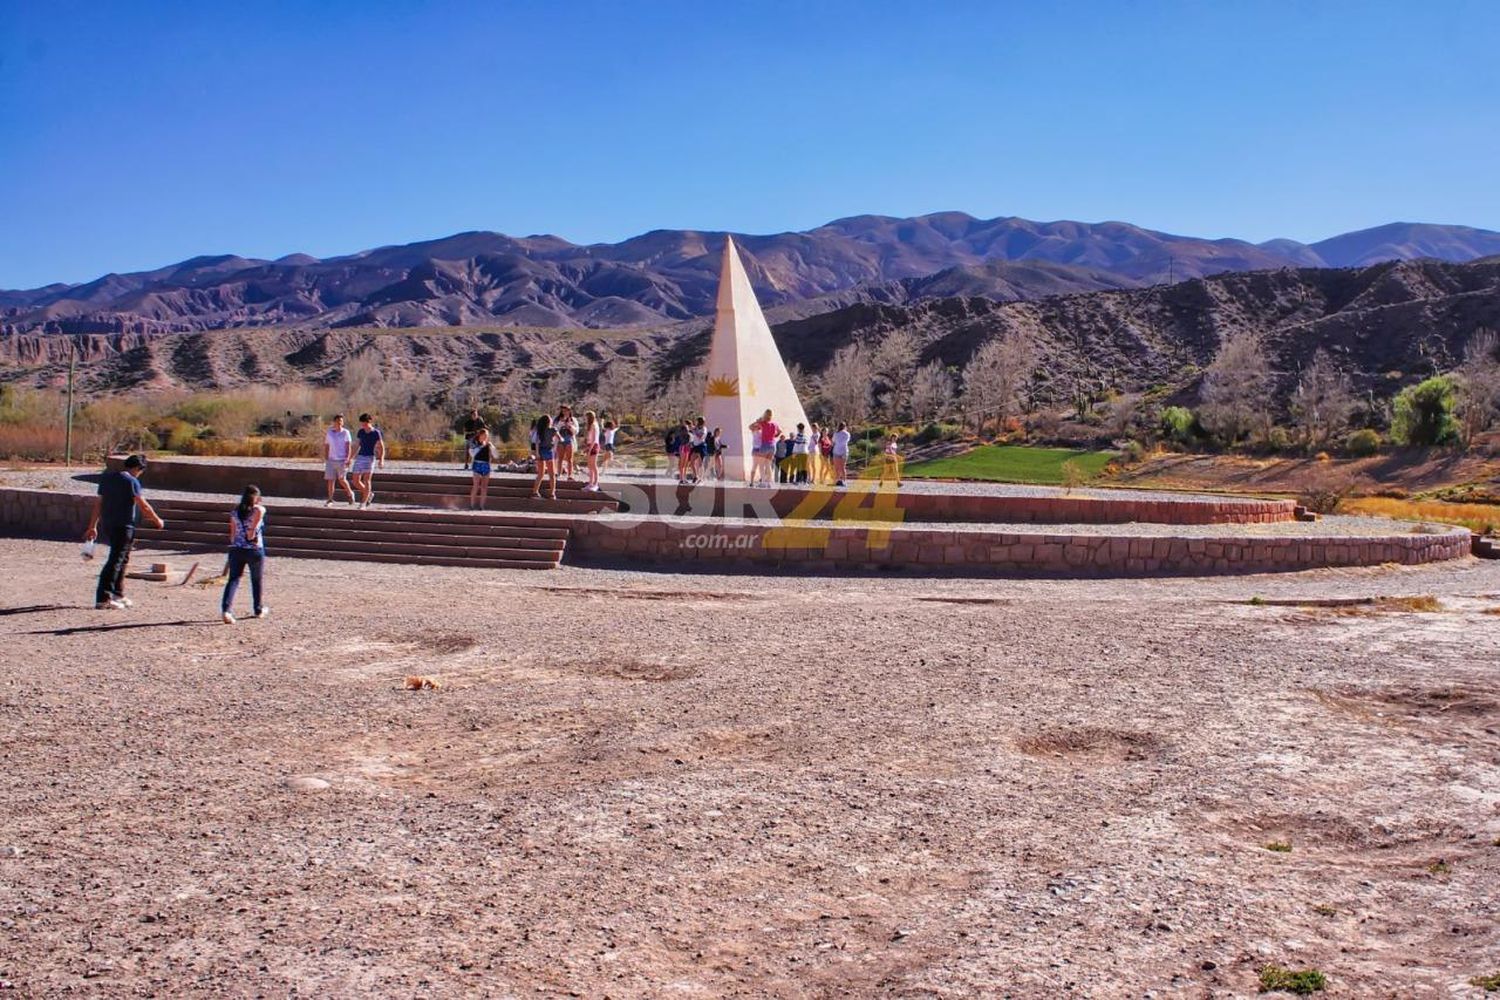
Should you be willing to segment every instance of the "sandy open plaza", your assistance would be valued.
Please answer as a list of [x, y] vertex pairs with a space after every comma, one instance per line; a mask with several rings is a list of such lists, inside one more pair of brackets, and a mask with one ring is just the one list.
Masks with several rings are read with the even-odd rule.
[[[129, 613], [85, 612], [92, 577], [73, 543], [1, 539], [0, 573], [0, 995], [30, 996], [1233, 997], [1253, 995], [1264, 964], [1323, 970], [1332, 997], [1481, 996], [1467, 981], [1500, 965], [1500, 565], [1479, 561], [1202, 579], [1110, 580], [835, 579], [567, 568], [549, 573], [273, 559], [267, 620], [219, 625], [216, 588], [136, 583]], [[1434, 598], [1327, 607], [1334, 598]], [[404, 691], [410, 674], [434, 677], [440, 690]]]

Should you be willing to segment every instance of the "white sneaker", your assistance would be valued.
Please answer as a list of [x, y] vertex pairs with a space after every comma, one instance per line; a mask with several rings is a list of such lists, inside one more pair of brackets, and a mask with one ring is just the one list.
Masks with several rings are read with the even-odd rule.
[[331, 499], [325, 501], [324, 506], [327, 507], [332, 507], [335, 502]]
[[122, 596], [117, 596], [114, 600], [125, 608], [128, 609], [134, 607], [134, 602], [129, 598]]
[[232, 613], [226, 611], [222, 613], [222, 620], [224, 624], [231, 625], [235, 624], [236, 620]]
[[271, 609], [267, 606], [264, 606], [255, 612], [254, 617], [258, 619], [264, 619], [268, 617]]
[[126, 606], [118, 601], [113, 599], [96, 603], [95, 610], [125, 610]]

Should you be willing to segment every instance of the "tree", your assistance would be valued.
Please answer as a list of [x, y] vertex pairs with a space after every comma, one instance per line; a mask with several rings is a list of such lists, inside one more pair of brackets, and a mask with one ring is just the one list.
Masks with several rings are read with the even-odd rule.
[[1449, 443], [1458, 437], [1459, 427], [1454, 415], [1456, 389], [1454, 379], [1441, 374], [1404, 389], [1395, 397], [1390, 437], [1399, 444], [1413, 446], [1434, 446]]
[[643, 362], [618, 358], [611, 362], [599, 380], [597, 391], [601, 407], [616, 416], [622, 421], [632, 418], [639, 424], [652, 398], [650, 369]]
[[1357, 404], [1348, 374], [1340, 368], [1326, 352], [1319, 348], [1303, 371], [1292, 397], [1290, 410], [1307, 448], [1312, 451], [1320, 448], [1345, 428]]
[[894, 422], [903, 410], [912, 388], [920, 356], [920, 345], [915, 335], [906, 329], [899, 329], [890, 333], [882, 340], [873, 353], [872, 364], [876, 374], [886, 386], [884, 397], [889, 418]]
[[1482, 329], [1477, 331], [1466, 347], [1464, 361], [1456, 372], [1458, 393], [1458, 414], [1463, 441], [1466, 446], [1472, 443], [1475, 437], [1489, 428], [1500, 410], [1500, 362], [1496, 359], [1497, 337], [1493, 331]]
[[1018, 332], [1010, 332], [987, 341], [979, 347], [963, 372], [963, 404], [966, 410], [975, 413], [981, 433], [989, 416], [993, 415], [999, 426], [1021, 406], [1023, 393], [1037, 366], [1037, 352], [1028, 338]]
[[706, 380], [706, 367], [695, 367], [681, 373], [670, 380], [657, 395], [653, 412], [658, 416], [658, 422], [663, 424], [693, 418], [701, 414]]
[[836, 352], [819, 380], [819, 394], [830, 409], [832, 420], [847, 420], [851, 425], [863, 422], [869, 415], [872, 384], [874, 376], [873, 368], [862, 346], [850, 343]]
[[914, 420], [918, 423], [927, 423], [940, 419], [946, 412], [954, 397], [954, 381], [952, 375], [935, 360], [923, 366], [916, 371], [910, 394], [910, 406]]
[[1260, 334], [1243, 332], [1226, 337], [1214, 359], [1204, 372], [1200, 392], [1199, 419], [1204, 428], [1232, 446], [1254, 429], [1267, 429], [1270, 422], [1269, 402], [1274, 384], [1273, 374]]

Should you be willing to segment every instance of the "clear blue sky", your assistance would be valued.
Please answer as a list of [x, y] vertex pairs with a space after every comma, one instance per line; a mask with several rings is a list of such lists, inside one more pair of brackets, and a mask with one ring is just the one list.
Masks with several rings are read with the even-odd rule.
[[858, 213], [906, 215], [949, 209], [1041, 219], [1122, 220], [1187, 235], [1314, 239], [1393, 220], [1500, 226], [1500, 2], [1062, 2], [595, 2], [72, 3], [0, 0], [0, 287], [27, 287], [161, 265], [201, 253], [329, 255], [474, 229], [557, 234], [578, 242], [613, 241], [657, 227], [779, 232]]

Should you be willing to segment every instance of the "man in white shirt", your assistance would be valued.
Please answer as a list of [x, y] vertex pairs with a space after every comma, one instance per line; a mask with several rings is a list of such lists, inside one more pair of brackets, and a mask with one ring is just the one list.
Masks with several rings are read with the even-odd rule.
[[327, 498], [325, 506], [331, 506], [334, 501], [336, 485], [341, 485], [347, 494], [349, 503], [355, 504], [355, 494], [346, 475], [353, 457], [352, 435], [344, 425], [344, 414], [336, 414], [325, 436], [325, 480], [327, 484]]
[[796, 427], [796, 432], [792, 439], [792, 483], [806, 483], [809, 469], [809, 441], [805, 425], [799, 422]]

